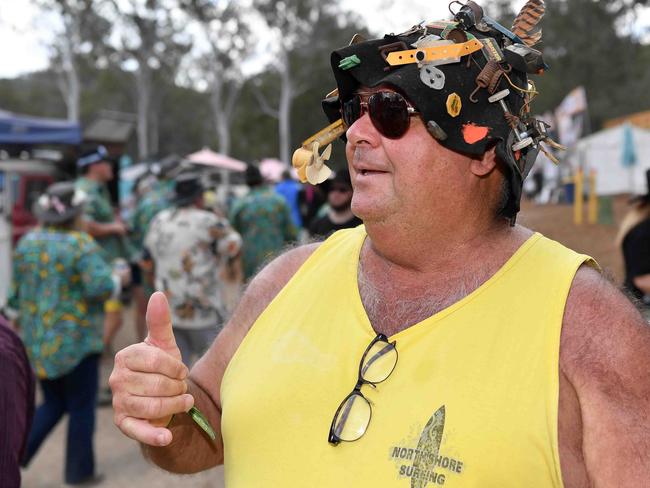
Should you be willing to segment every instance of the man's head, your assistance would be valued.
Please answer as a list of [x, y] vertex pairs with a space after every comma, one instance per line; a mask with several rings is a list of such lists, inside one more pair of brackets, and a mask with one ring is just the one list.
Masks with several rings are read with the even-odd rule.
[[343, 212], [350, 209], [353, 192], [349, 171], [346, 169], [342, 169], [337, 171], [333, 179], [328, 181], [328, 205], [336, 212]]
[[[454, 21], [436, 22], [418, 25], [401, 34], [390, 34], [381, 39], [359, 41], [332, 53], [331, 62], [339, 91], [323, 101], [323, 107], [331, 121], [342, 117], [347, 128], [348, 154], [355, 151], [361, 134], [351, 134], [353, 126], [368, 118], [373, 129], [389, 145], [400, 140], [402, 151], [410, 131], [417, 127], [442, 150], [448, 150], [468, 161], [486, 157], [500, 163], [510, 191], [500, 213], [513, 219], [518, 211], [522, 184], [536, 157], [539, 141], [545, 138], [544, 126], [531, 117], [528, 110], [530, 99], [529, 73], [542, 71], [544, 65], [540, 53], [519, 42], [519, 38], [483, 14], [479, 6], [468, 1], [456, 15]], [[420, 138], [409, 141], [415, 145], [422, 145]], [[354, 178], [354, 160], [350, 159], [352, 170]], [[434, 168], [417, 168], [425, 172]]]
[[112, 180], [114, 176], [112, 163], [110, 161], [108, 152], [104, 146], [100, 145], [91, 148], [83, 153], [77, 161], [77, 168], [81, 173], [90, 178], [102, 182], [107, 182]]
[[203, 207], [203, 197], [204, 187], [202, 183], [200, 173], [196, 172], [185, 172], [177, 176], [174, 181], [174, 189], [175, 193], [174, 204], [178, 207], [185, 207], [194, 206]]
[[258, 167], [250, 163], [246, 168], [245, 173], [245, 181], [247, 185], [251, 188], [255, 188], [261, 186], [264, 181], [263, 177]]

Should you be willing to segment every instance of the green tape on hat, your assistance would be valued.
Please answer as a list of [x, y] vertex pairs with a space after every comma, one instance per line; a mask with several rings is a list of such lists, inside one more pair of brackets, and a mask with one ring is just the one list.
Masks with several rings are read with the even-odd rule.
[[352, 55], [345, 58], [340, 61], [338, 67], [343, 70], [347, 70], [352, 68], [361, 64], [361, 61], [357, 55]]

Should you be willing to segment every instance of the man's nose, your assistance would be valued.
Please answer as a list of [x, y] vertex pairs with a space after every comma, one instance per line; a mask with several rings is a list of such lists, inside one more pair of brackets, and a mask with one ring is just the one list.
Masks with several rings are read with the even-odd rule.
[[366, 111], [346, 130], [346, 135], [348, 143], [354, 146], [362, 144], [368, 144], [372, 146], [378, 144], [381, 137], [379, 133], [373, 124], [367, 111]]

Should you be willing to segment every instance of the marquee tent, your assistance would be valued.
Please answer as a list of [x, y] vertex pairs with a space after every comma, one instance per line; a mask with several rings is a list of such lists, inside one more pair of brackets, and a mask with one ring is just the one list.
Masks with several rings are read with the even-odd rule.
[[625, 124], [600, 131], [578, 141], [574, 150], [568, 158], [573, 170], [582, 167], [587, 175], [593, 169], [596, 173], [596, 194], [600, 196], [622, 194], [639, 194], [647, 192], [645, 172], [650, 168], [650, 131]]

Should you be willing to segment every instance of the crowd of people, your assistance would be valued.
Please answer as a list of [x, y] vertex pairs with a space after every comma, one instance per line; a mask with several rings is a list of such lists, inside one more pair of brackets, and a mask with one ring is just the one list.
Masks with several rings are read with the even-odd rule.
[[[77, 160], [78, 180], [54, 183], [38, 199], [33, 210], [40, 224], [21, 239], [14, 252], [12, 285], [7, 310], [12, 325], [2, 326], [4, 354], [21, 359], [21, 366], [6, 367], [20, 391], [14, 391], [25, 403], [17, 402], [12, 410], [18, 417], [6, 419], [12, 424], [13, 470], [7, 477], [11, 486], [18, 486], [18, 463], [27, 466], [53, 428], [66, 413], [69, 417], [64, 474], [66, 484], [97, 484], [102, 478], [96, 473], [93, 440], [97, 405], [110, 405], [112, 398], [108, 385], [99, 385], [99, 370], [102, 358], [112, 358], [114, 337], [124, 322], [124, 303], [131, 300], [136, 340], [144, 340], [146, 333], [145, 318], [147, 302], [155, 289], [164, 293], [170, 305], [174, 332], [183, 363], [190, 366], [206, 351], [225, 323], [228, 313], [223, 291], [224, 284], [248, 279], [268, 260], [286, 246], [306, 237], [310, 232], [307, 212], [312, 210], [304, 195], [303, 186], [289, 177], [277, 183], [265, 181], [257, 167], [251, 164], [244, 174], [249, 193], [233, 201], [230, 209], [206, 204], [206, 175], [173, 159], [156, 166], [154, 176], [140, 192], [138, 202], [125, 223], [112, 200], [107, 186], [115, 176], [112, 160], [103, 145], [88, 150]], [[313, 236], [320, 239], [342, 226], [359, 224], [358, 218], [328, 226], [322, 222], [345, 209], [340, 195], [346, 193], [348, 214], [352, 189], [345, 169], [316, 193], [335, 195], [323, 209], [315, 209]], [[44, 398], [32, 416], [28, 407], [34, 403], [32, 369]], [[348, 182], [344, 190], [339, 187], [341, 178]], [[22, 346], [11, 330], [21, 334]], [[325, 197], [313, 202], [323, 205]], [[24, 450], [19, 447], [24, 437]]]
[[[20, 436], [31, 419], [26, 405], [10, 433], [16, 459], [27, 464], [64, 412], [70, 416], [64, 481], [72, 484], [97, 482], [92, 447], [98, 362], [120, 324], [120, 293], [127, 282], [152, 284], [141, 295], [141, 340], [117, 352], [110, 380], [115, 425], [127, 436], [141, 443], [144, 457], [171, 473], [193, 473], [224, 463], [228, 488], [265, 486], [372, 487], [391, 486], [644, 487], [650, 475], [650, 381], [645, 364], [650, 353], [650, 327], [628, 298], [603, 277], [595, 260], [516, 223], [524, 181], [544, 143], [553, 144], [545, 125], [529, 112], [533, 88], [527, 75], [545, 70], [542, 54], [531, 47], [541, 38], [535, 29], [544, 2], [527, 2], [511, 31], [485, 15], [479, 4], [455, 2], [454, 20], [417, 24], [405, 32], [368, 40], [356, 35], [354, 42], [331, 53], [331, 66], [337, 86], [321, 103], [331, 125], [316, 136], [344, 130], [348, 167], [326, 182], [326, 197], [314, 186], [301, 187], [285, 177], [275, 188], [265, 183], [258, 169], [249, 165], [245, 175], [250, 192], [220, 213], [205, 206], [203, 179], [195, 171], [163, 172], [133, 213], [137, 224], [126, 225], [115, 218], [104, 185], [113, 176], [100, 147], [79, 158], [79, 182], [53, 185], [36, 203], [41, 226], [25, 236], [16, 249], [11, 307], [45, 400], [36, 410], [24, 449]], [[220, 289], [224, 279], [238, 272], [239, 260], [247, 288], [228, 319]], [[621, 233], [624, 250], [632, 249], [635, 230], [645, 237], [646, 197]], [[28, 393], [32, 387], [14, 337], [7, 347], [19, 361], [10, 388]], [[630, 265], [629, 281], [645, 294], [650, 268]], [[269, 256], [308, 233], [329, 238], [292, 248], [269, 262]], [[316, 141], [305, 179], [324, 164]], [[119, 261], [131, 254], [131, 269]]]

